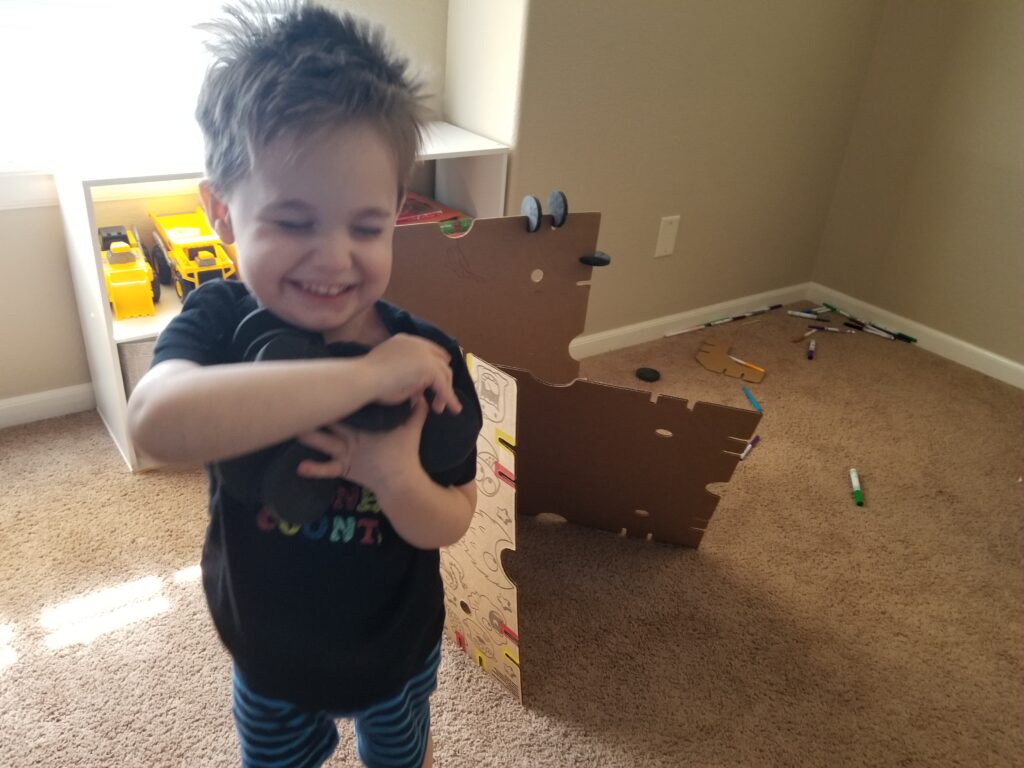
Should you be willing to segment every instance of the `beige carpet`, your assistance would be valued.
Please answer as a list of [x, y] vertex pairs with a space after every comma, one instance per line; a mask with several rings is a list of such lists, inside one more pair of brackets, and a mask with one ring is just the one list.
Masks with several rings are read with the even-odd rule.
[[[632, 375], [640, 364], [661, 369], [657, 392], [745, 407], [739, 381], [706, 372], [693, 359], [702, 338], [732, 338], [735, 354], [768, 368], [766, 380], [752, 387], [765, 408], [760, 444], [737, 469], [698, 552], [631, 540], [566, 525], [520, 521], [521, 550], [514, 564], [527, 623], [521, 626], [529, 706], [522, 709], [448, 644], [433, 709], [439, 767], [498, 766], [1011, 766], [1024, 754], [1022, 612], [1022, 392], [906, 344], [866, 336], [818, 335], [818, 360], [806, 361], [803, 346], [789, 342], [805, 322], [777, 314], [652, 343], [584, 361], [584, 376], [645, 389]], [[225, 766], [238, 764], [229, 710], [228, 661], [215, 639], [197, 583], [174, 576], [198, 560], [205, 516], [203, 482], [198, 472], [128, 473], [95, 412], [0, 431], [0, 627], [0, 719], [0, 766]], [[83, 643], [53, 649], [43, 610], [74, 597], [148, 577], [151, 617]], [[868, 504], [853, 506], [847, 474], [850, 465], [860, 469]], [[347, 729], [332, 766], [354, 766]]]

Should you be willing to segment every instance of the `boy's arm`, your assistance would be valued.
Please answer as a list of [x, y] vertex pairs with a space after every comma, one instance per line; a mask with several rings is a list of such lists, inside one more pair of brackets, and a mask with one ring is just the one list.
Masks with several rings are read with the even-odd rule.
[[460, 486], [443, 487], [434, 482], [424, 470], [400, 479], [394, 479], [376, 495], [382, 510], [401, 537], [410, 544], [421, 549], [435, 549], [456, 543], [468, 529], [476, 509], [477, 492], [475, 480]]
[[373, 378], [363, 358], [330, 358], [310, 361], [272, 361], [204, 366], [182, 359], [167, 360], [153, 367], [140, 381], [128, 401], [128, 425], [134, 442], [143, 452], [160, 461], [171, 463], [209, 462], [246, 454], [347, 416], [375, 398]]
[[449, 353], [432, 341], [398, 333], [363, 356], [354, 358], [330, 358], [306, 361], [269, 361], [205, 365], [173, 357], [157, 364], [140, 380], [128, 403], [128, 427], [134, 441], [149, 456], [168, 463], [209, 462], [239, 456], [343, 419], [369, 402], [400, 403], [431, 389], [435, 394], [432, 407], [438, 414], [448, 408], [457, 414], [462, 407], [453, 390]]

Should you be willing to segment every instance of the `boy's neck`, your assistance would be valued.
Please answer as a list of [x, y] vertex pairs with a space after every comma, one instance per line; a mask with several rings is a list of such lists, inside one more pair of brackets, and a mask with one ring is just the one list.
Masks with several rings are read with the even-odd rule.
[[345, 327], [325, 332], [323, 336], [326, 343], [342, 341], [356, 342], [371, 347], [375, 346], [390, 338], [391, 333], [381, 317], [377, 302], [358, 317], [349, 322]]

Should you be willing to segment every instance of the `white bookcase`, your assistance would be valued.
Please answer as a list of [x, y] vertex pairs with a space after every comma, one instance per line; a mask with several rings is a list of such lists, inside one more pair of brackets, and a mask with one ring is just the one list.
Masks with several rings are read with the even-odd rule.
[[[181, 303], [174, 291], [163, 289], [155, 317], [118, 320], [112, 314], [103, 277], [97, 227], [120, 225], [136, 226], [145, 245], [150, 246], [152, 228], [146, 212], [169, 213], [194, 209], [197, 199], [196, 186], [201, 174], [202, 153], [194, 136], [178, 144], [179, 157], [170, 157], [167, 152], [153, 152], [154, 159], [141, 162], [118, 161], [98, 168], [63, 172], [55, 176], [66, 236], [71, 271], [98, 410], [120, 452], [132, 471], [156, 466], [153, 461], [137, 453], [127, 432], [126, 413], [127, 394], [125, 374], [146, 363], [146, 351], [166, 324], [180, 309]], [[475, 217], [503, 216], [509, 147], [446, 122], [432, 123], [427, 133], [420, 159], [435, 162], [435, 198]]]

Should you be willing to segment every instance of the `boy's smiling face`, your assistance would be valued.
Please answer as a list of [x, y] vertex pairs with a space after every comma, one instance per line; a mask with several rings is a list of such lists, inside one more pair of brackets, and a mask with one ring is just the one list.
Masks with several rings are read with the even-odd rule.
[[218, 197], [207, 184], [201, 190], [208, 215], [222, 239], [237, 244], [241, 277], [262, 306], [295, 326], [323, 333], [327, 341], [348, 340], [372, 344], [379, 339], [380, 321], [373, 306], [388, 286], [392, 262], [392, 242], [398, 203], [398, 174], [394, 153], [377, 130], [365, 124], [353, 124], [301, 141], [278, 139], [259, 152], [251, 172], [231, 189], [226, 200]]

